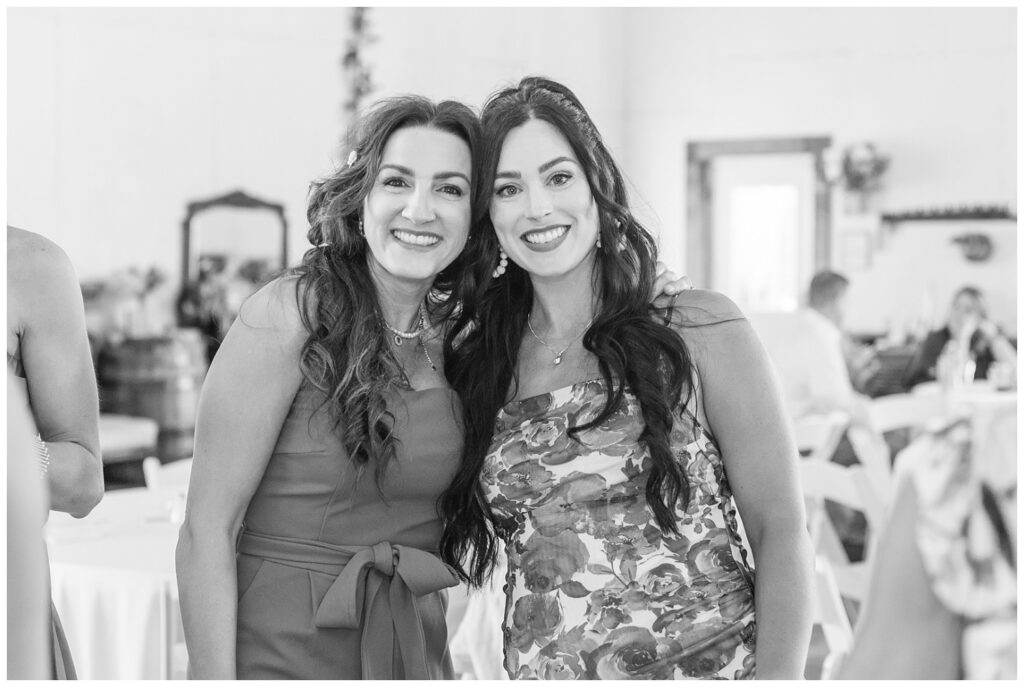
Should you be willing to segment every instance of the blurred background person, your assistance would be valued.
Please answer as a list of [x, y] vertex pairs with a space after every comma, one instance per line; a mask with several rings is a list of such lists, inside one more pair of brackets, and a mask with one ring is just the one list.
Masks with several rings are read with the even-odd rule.
[[47, 559], [42, 530], [48, 510], [46, 490], [36, 465], [36, 439], [23, 389], [8, 368], [7, 401], [7, 558], [8, 565], [7, 588], [7, 679], [52, 679], [50, 643], [50, 606]]
[[950, 375], [963, 375], [962, 381], [988, 379], [994, 365], [1005, 366], [998, 376], [1009, 386], [1015, 376], [1016, 354], [1014, 346], [1000, 328], [989, 317], [983, 293], [975, 286], [964, 286], [957, 291], [951, 303], [947, 324], [940, 329], [930, 332], [919, 346], [904, 378], [904, 383], [907, 389], [924, 382], [942, 380], [942, 365], [948, 365]]
[[839, 675], [848, 679], [1016, 679], [1016, 588], [1016, 402], [968, 419], [960, 419], [935, 432], [920, 437], [898, 457], [897, 472], [901, 479], [888, 526], [884, 528], [876, 551], [867, 598], [856, 632], [852, 651]]
[[854, 386], [862, 388], [879, 367], [872, 348], [857, 346], [843, 328], [849, 280], [841, 274], [830, 271], [820, 271], [813, 276], [807, 292], [807, 306], [791, 313], [764, 313], [751, 316], [751, 321], [766, 348], [778, 374], [791, 419], [840, 410], [847, 412], [856, 421], [866, 422], [865, 398]]
[[[7, 328], [7, 362], [13, 373], [11, 384], [23, 387], [38, 434], [36, 440], [38, 467], [46, 481], [50, 508], [81, 518], [88, 514], [102, 498], [104, 486], [99, 441], [99, 414], [97, 384], [86, 331], [83, 301], [77, 277], [69, 259], [55, 243], [39, 235], [9, 226], [7, 230]], [[54, 675], [59, 678], [76, 678], [73, 661], [55, 608], [51, 606], [53, 633]]]

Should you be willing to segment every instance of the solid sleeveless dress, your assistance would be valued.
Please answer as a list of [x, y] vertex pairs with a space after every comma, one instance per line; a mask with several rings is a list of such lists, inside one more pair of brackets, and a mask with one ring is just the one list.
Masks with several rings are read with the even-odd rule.
[[448, 679], [454, 677], [447, 646], [445, 588], [457, 584], [457, 577], [435, 556], [442, 530], [435, 502], [457, 471], [463, 441], [457, 396], [450, 389], [407, 390], [388, 400], [399, 445], [379, 488], [371, 465], [361, 472], [343, 448], [325, 408], [315, 412], [323, 396], [304, 382], [292, 405], [263, 478], [247, 510], [238, 546], [237, 676], [244, 679]]
[[721, 455], [712, 437], [689, 410], [676, 418], [671, 437], [673, 452], [684, 466], [690, 483], [688, 509], [676, 508], [680, 535], [662, 535], [644, 494], [650, 462], [648, 451], [637, 442], [644, 424], [637, 399], [628, 391], [621, 408], [600, 426], [578, 433], [579, 443], [571, 439], [566, 430], [596, 417], [605, 403], [605, 382], [596, 379], [507, 404], [500, 412], [483, 476], [488, 499], [504, 531], [508, 562], [504, 632], [505, 668], [512, 679], [645, 679], [753, 677], [755, 635], [753, 581]]
[[[63, 680], [75, 680], [77, 676], [70, 648], [56, 608], [51, 599], [50, 617], [51, 670], [54, 679]], [[19, 352], [15, 351], [14, 353], [8, 352], [7, 357], [8, 366], [20, 384], [23, 395], [27, 400], [27, 381], [24, 376], [24, 370]]]

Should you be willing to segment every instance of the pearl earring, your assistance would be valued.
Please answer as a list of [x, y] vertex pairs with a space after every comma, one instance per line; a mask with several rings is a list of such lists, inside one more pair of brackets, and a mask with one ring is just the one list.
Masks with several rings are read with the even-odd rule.
[[492, 273], [492, 276], [495, 280], [505, 273], [508, 263], [508, 257], [503, 249], [499, 249], [499, 260], [498, 264]]
[[358, 230], [360, 235], [364, 237], [365, 237], [365, 234], [363, 221], [362, 217], [360, 217], [358, 223]]

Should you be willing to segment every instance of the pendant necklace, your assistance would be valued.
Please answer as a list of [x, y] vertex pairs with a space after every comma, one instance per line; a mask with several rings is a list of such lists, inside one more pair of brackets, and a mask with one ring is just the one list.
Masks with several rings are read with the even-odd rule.
[[419, 320], [416, 327], [410, 331], [403, 331], [393, 327], [386, 322], [382, 317], [381, 320], [385, 327], [394, 335], [393, 340], [396, 346], [402, 346], [404, 341], [416, 338], [419, 344], [423, 349], [424, 354], [432, 371], [436, 371], [436, 367], [423, 340], [422, 335], [427, 329], [426, 320], [425, 307], [421, 304], [419, 312]]
[[550, 351], [555, 354], [552, 364], [558, 366], [561, 362], [563, 356], [576, 340], [582, 337], [594, 321], [596, 317], [591, 319], [582, 329], [577, 335], [573, 337], [565, 347], [560, 350], [553, 347], [543, 340], [536, 332], [532, 326], [531, 320], [532, 314], [528, 318], [527, 323], [530, 331], [534, 338], [546, 348]]
[[423, 305], [421, 304], [419, 312], [419, 319], [415, 328], [410, 331], [403, 331], [393, 327], [382, 317], [381, 320], [385, 327], [394, 335], [393, 340], [397, 346], [402, 346], [404, 340], [409, 340], [420, 337], [421, 333], [425, 328], [425, 317]]

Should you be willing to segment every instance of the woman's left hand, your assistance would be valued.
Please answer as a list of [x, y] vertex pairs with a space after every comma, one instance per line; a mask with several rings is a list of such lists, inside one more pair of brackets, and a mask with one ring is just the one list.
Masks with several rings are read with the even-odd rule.
[[652, 290], [651, 298], [654, 305], [660, 308], [667, 308], [671, 306], [676, 296], [683, 291], [694, 288], [693, 284], [687, 276], [677, 277], [674, 272], [668, 269], [665, 264], [659, 261], [657, 265], [657, 275]]

